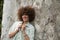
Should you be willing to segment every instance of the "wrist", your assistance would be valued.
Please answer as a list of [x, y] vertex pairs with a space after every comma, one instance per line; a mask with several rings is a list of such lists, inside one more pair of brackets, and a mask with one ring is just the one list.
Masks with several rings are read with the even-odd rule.
[[27, 34], [25, 33], [27, 32], [23, 31], [22, 30], [23, 34]]
[[18, 28], [17, 27], [16, 32], [19, 32], [20, 29]]
[[25, 38], [27, 36], [28, 35], [24, 32], [23, 34]]
[[19, 32], [18, 28], [16, 31], [17, 32]]

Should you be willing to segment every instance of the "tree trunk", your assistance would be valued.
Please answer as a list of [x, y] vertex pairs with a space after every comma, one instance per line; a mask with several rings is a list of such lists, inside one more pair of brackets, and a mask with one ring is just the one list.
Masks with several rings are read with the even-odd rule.
[[[17, 14], [16, 16], [18, 10], [21, 6], [25, 6], [24, 7], [28, 5], [30, 5], [35, 8], [35, 10], [36, 14], [35, 19], [33, 23], [35, 27], [36, 31], [35, 32], [35, 40], [59, 40], [60, 38], [60, 0], [4, 0], [3, 10], [3, 14], [2, 25], [2, 29], [1, 40], [10, 40], [8, 37], [8, 33], [9, 29], [14, 22], [18, 20], [17, 18]], [[12, 39], [11, 38], [11, 40], [12, 40]]]

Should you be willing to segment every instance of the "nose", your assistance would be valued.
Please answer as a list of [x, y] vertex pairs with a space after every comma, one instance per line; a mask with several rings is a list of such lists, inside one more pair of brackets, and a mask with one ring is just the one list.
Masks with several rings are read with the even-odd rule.
[[27, 16], [23, 16], [23, 18], [27, 18]]

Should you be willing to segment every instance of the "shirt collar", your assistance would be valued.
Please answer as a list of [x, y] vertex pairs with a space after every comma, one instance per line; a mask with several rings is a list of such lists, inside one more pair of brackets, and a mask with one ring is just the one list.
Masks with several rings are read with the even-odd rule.
[[29, 22], [27, 22], [26, 25], [27, 27], [29, 24]]

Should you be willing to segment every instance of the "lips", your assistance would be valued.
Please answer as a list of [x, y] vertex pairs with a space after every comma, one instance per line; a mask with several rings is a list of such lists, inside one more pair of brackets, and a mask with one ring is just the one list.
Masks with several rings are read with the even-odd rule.
[[26, 18], [28, 17], [24, 17], [22, 18]]

